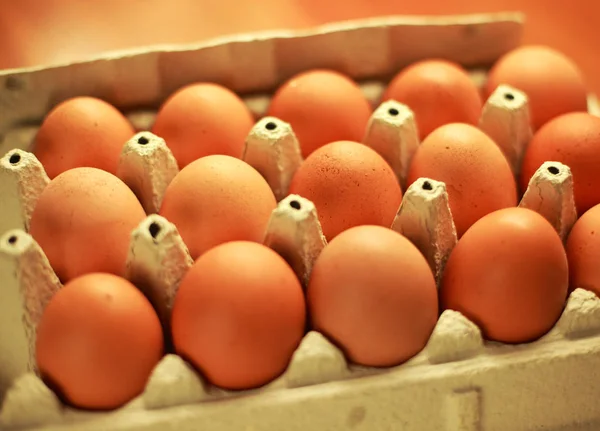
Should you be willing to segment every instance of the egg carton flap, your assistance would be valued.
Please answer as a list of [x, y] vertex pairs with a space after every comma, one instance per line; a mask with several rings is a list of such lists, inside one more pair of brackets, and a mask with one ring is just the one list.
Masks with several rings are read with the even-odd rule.
[[468, 67], [489, 66], [503, 54], [516, 47], [521, 39], [524, 17], [519, 13], [488, 14], [434, 17], [428, 16], [393, 16], [337, 23], [300, 31], [273, 31], [229, 36], [189, 45], [164, 45], [110, 53], [90, 60], [61, 65], [0, 71], [0, 140], [11, 128], [40, 122], [45, 114], [55, 105], [71, 97], [87, 95], [100, 98], [124, 110], [143, 107], [156, 107], [176, 89], [193, 82], [208, 81], [221, 84], [241, 94], [269, 92], [296, 73], [314, 68], [331, 68], [358, 80], [388, 77], [412, 62], [428, 58], [444, 58]]

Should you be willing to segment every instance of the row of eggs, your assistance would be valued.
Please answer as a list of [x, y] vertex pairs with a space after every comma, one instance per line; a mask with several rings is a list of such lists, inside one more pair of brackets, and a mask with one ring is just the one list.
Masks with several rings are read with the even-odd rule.
[[[499, 84], [507, 84], [524, 92], [528, 96], [533, 129], [537, 130], [550, 120], [564, 113], [587, 110], [587, 94], [584, 80], [574, 63], [560, 53], [545, 47], [524, 46], [501, 57], [490, 72], [482, 95], [463, 68], [456, 64], [442, 60], [427, 60], [416, 63], [400, 71], [387, 87], [381, 101], [392, 99], [409, 106], [415, 114], [421, 140], [443, 124], [458, 122], [476, 125], [481, 114], [482, 99], [490, 96]], [[222, 154], [241, 157], [244, 141], [254, 122], [252, 115], [238, 96], [222, 86], [210, 83], [188, 85], [172, 94], [159, 109], [152, 131], [166, 140], [181, 169], [197, 158], [212, 154]], [[291, 124], [298, 138], [304, 158], [326, 143], [342, 140], [361, 141], [372, 110], [357, 84], [346, 76], [330, 70], [311, 70], [292, 77], [273, 94], [267, 113]], [[41, 127], [35, 141], [35, 152], [51, 179], [67, 169], [79, 166], [93, 166], [115, 173], [122, 145], [133, 133], [132, 125], [113, 107], [94, 98], [77, 98], [59, 104], [48, 114]]]

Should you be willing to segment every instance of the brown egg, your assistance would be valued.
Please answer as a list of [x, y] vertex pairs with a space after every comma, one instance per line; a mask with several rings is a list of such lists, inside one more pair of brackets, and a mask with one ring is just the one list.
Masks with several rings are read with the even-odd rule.
[[442, 125], [459, 122], [477, 125], [480, 117], [482, 106], [482, 100], [478, 89], [465, 70], [458, 64], [443, 60], [424, 60], [416, 63], [402, 70], [390, 83], [383, 96], [383, 101], [392, 99], [407, 105], [413, 110], [421, 139], [423, 139], [433, 131]]
[[167, 99], [158, 112], [152, 132], [164, 139], [178, 163], [180, 169], [186, 166], [195, 160], [208, 155], [221, 154], [241, 158], [246, 138], [254, 124], [254, 118], [245, 104], [235, 93], [220, 85], [211, 83], [199, 83], [186, 86], [176, 92]]
[[313, 70], [298, 74], [282, 85], [273, 96], [268, 111], [268, 115], [273, 116], [290, 123], [299, 141], [303, 156], [307, 157], [314, 151], [330, 142], [342, 140], [362, 141], [373, 109], [356, 83], [349, 78], [337, 72], [329, 70]]
[[571, 113], [560, 116], [545, 124], [534, 136], [530, 142], [524, 156], [520, 178], [521, 191], [525, 191], [531, 178], [539, 167], [546, 161], [555, 161], [560, 162], [570, 167], [573, 177], [575, 201], [578, 214], [582, 214], [595, 205], [600, 203], [600, 177], [598, 168], [600, 164], [600, 118], [586, 113]]
[[43, 165], [48, 175], [52, 179], [67, 170], [78, 167], [95, 167], [116, 174], [119, 159], [123, 146], [135, 133], [134, 128], [124, 116], [113, 106], [99, 99], [88, 97], [77, 97], [65, 101], [55, 107], [45, 118], [35, 138], [33, 151], [35, 155]]
[[230, 241], [239, 240], [262, 242], [271, 213], [276, 206], [276, 200], [267, 182], [254, 168], [242, 161], [233, 157], [222, 155], [212, 155], [197, 160], [179, 172], [167, 188], [161, 208], [160, 214], [176, 225], [194, 260], [207, 250], [219, 244]]
[[463, 235], [452, 252], [445, 267], [440, 294], [443, 308], [459, 311], [479, 326], [487, 339], [509, 343], [523, 343], [539, 338], [552, 328], [562, 312], [567, 296], [569, 278], [567, 259], [561, 239], [552, 226], [544, 217], [533, 211], [521, 208], [507, 208], [489, 214], [478, 221]]
[[71, 405], [82, 409], [115, 409], [141, 394], [152, 371], [163, 355], [163, 334], [159, 320], [150, 303], [136, 287], [126, 280], [110, 274], [93, 273], [72, 280], [56, 293], [46, 308], [37, 329], [36, 348], [37, 365], [44, 380], [65, 400]]
[[412, 160], [407, 181], [409, 185], [421, 177], [431, 178], [446, 183], [450, 206], [458, 235], [461, 236], [472, 224], [485, 215], [499, 209], [517, 205], [516, 185], [510, 166], [502, 152], [494, 142], [480, 130], [471, 125], [455, 123], [439, 127], [423, 141]]
[[182, 280], [174, 302], [172, 314], [172, 334], [176, 351], [198, 368], [213, 385], [235, 390], [248, 389], [264, 385], [283, 373], [304, 334], [306, 310], [302, 288], [293, 271], [279, 255], [264, 245], [250, 242], [236, 241], [220, 245], [208, 251], [197, 260]]
[[584, 213], [577, 221], [570, 232], [566, 245], [567, 254], [569, 263], [570, 286], [571, 290], [578, 288], [583, 288], [591, 291], [600, 297], [600, 205], [596, 205]]
[[528, 97], [532, 123], [534, 129], [538, 129], [552, 119], [562, 114], [575, 111], [587, 111], [587, 90], [582, 74], [575, 63], [563, 54], [548, 47], [533, 45], [520, 47], [506, 54], [498, 60], [489, 73], [486, 88], [487, 97], [501, 84], [508, 84], [526, 93]]
[[407, 360], [424, 348], [432, 332], [438, 318], [438, 301], [435, 280], [426, 260], [417, 248], [406, 238], [390, 229], [378, 226], [358, 226], [343, 232], [327, 245], [315, 263], [307, 291], [307, 299], [313, 328], [324, 333], [345, 352], [349, 360], [360, 365], [380, 367], [397, 365]]
[[394, 172], [379, 154], [365, 145], [349, 141], [341, 141], [328, 144], [315, 151], [306, 159], [295, 173], [290, 186], [290, 193], [299, 195], [310, 200], [315, 204], [325, 237], [330, 240], [341, 232], [354, 226], [370, 224], [388, 227], [392, 224], [402, 198], [402, 192]]
[[93, 272], [106, 272], [120, 275], [124, 274], [129, 244], [130, 232], [147, 216], [133, 192], [116, 176], [95, 168], [75, 168], [61, 174], [51, 181], [41, 194], [32, 215], [30, 225], [30, 233], [39, 244], [48, 258], [51, 265], [62, 282], [66, 282], [78, 276]]

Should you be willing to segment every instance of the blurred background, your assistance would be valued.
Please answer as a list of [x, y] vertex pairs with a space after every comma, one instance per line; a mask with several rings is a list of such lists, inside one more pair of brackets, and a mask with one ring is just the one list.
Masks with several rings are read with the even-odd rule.
[[575, 60], [585, 74], [592, 91], [600, 94], [600, 0], [551, 1], [547, 0], [426, 0], [409, 1], [387, 0], [107, 0], [0, 0], [0, 68], [12, 68], [82, 59], [102, 52], [152, 44], [193, 42], [212, 37], [235, 33], [286, 28], [304, 28], [329, 22], [394, 14], [436, 15], [508, 11], [521, 11], [527, 14], [524, 43], [546, 44], [562, 51]]

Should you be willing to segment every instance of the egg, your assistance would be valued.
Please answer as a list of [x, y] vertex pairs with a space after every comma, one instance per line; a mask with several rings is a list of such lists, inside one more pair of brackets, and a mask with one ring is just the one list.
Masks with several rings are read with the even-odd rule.
[[485, 88], [487, 97], [501, 84], [506, 84], [523, 91], [528, 97], [533, 129], [538, 129], [547, 122], [560, 115], [575, 111], [587, 111], [587, 89], [581, 72], [575, 63], [563, 54], [546, 46], [529, 45], [520, 47], [509, 52], [500, 58], [490, 70]]
[[234, 241], [214, 247], [199, 258], [184, 277], [175, 298], [172, 313], [172, 336], [176, 352], [192, 363], [212, 384], [226, 389], [237, 390], [255, 388], [266, 384], [284, 372], [293, 354], [304, 334], [306, 319], [306, 307], [302, 288], [295, 274], [282, 257], [264, 245], [245, 241]]
[[236, 158], [224, 155], [210, 155], [197, 160], [188, 165], [177, 174], [167, 188], [159, 213], [175, 225], [189, 249], [191, 256], [195, 259], [207, 250], [224, 242], [239, 240], [262, 242], [271, 213], [276, 208], [276, 200], [270, 187], [264, 178], [251, 166]]
[[241, 158], [246, 138], [254, 124], [254, 118], [244, 102], [232, 91], [220, 85], [212, 83], [198, 83], [185, 86], [170, 96], [161, 107], [152, 128], [152, 132], [164, 139], [178, 163], [180, 170], [195, 160], [208, 155], [220, 154]]
[[468, 124], [454, 123], [439, 127], [423, 141], [412, 159], [407, 179], [409, 186], [419, 178], [424, 177], [444, 182], [447, 188], [449, 204], [459, 238], [472, 224], [485, 215], [499, 209], [517, 205], [516, 185], [509, 163], [495, 142], [477, 128]]
[[570, 286], [571, 290], [578, 288], [588, 289], [598, 295], [600, 295], [600, 258], [600, 205], [596, 205], [584, 213], [577, 221], [573, 227], [567, 239], [566, 248], [569, 264]]
[[100, 169], [83, 167], [69, 170], [54, 178], [41, 193], [32, 214], [30, 224], [30, 233], [44, 251], [51, 265], [62, 282], [66, 282], [78, 276], [93, 272], [106, 272], [120, 275], [124, 274], [129, 244], [130, 232], [147, 216], [133, 192], [117, 177]]
[[480, 92], [465, 70], [458, 64], [443, 60], [433, 59], [418, 62], [400, 71], [389, 84], [383, 96], [383, 100], [394, 100], [407, 105], [413, 110], [421, 139], [423, 139], [434, 130], [443, 125], [457, 122], [477, 125], [481, 113], [482, 103]]
[[390, 229], [378, 226], [358, 226], [342, 232], [325, 247], [315, 262], [307, 290], [307, 300], [313, 329], [321, 331], [343, 350], [350, 361], [365, 366], [384, 367], [397, 365], [406, 361], [424, 348], [436, 324], [438, 315], [438, 298], [434, 277], [426, 260], [417, 248], [406, 238]]
[[442, 308], [458, 311], [478, 325], [487, 339], [507, 343], [521, 343], [533, 341], [543, 335], [552, 328], [560, 316], [567, 298], [569, 279], [567, 258], [561, 239], [550, 223], [540, 214], [524, 208], [506, 208], [487, 215], [475, 223], [461, 238], [451, 253], [446, 265], [442, 280], [440, 293]]
[[290, 186], [290, 194], [297, 194], [312, 201], [316, 206], [318, 217], [327, 240], [331, 240], [341, 232], [354, 226], [371, 224], [390, 227], [399, 207], [402, 197], [402, 191], [393, 170], [379, 154], [372, 149], [360, 143], [348, 141], [338, 141], [326, 145], [313, 152], [300, 166], [292, 179]]
[[150, 374], [163, 355], [163, 334], [159, 320], [150, 303], [138, 289], [126, 280], [111, 274], [93, 273], [73, 279], [54, 295], [44, 311], [37, 329], [36, 348], [36, 361], [41, 375], [51, 388], [69, 404], [78, 408], [100, 410], [118, 408], [142, 393]]
[[268, 115], [276, 117], [289, 123], [298, 139], [304, 157], [308, 157], [311, 153], [330, 142], [342, 140], [362, 141], [369, 120], [372, 113], [372, 108], [357, 84], [346, 76], [331, 70], [311, 70], [294, 76], [280, 87], [273, 96], [268, 111]]
[[546, 124], [536, 132], [529, 144], [524, 155], [520, 179], [521, 190], [525, 191], [531, 178], [539, 167], [546, 161], [555, 161], [560, 162], [570, 167], [573, 178], [575, 202], [578, 214], [582, 214], [595, 205], [600, 203], [600, 177], [598, 169], [600, 165], [600, 118], [586, 113], [570, 113], [559, 116]]
[[43, 165], [48, 175], [51, 179], [70, 169], [80, 167], [94, 167], [115, 174], [123, 146], [135, 133], [134, 128], [124, 116], [113, 106], [99, 99], [91, 97], [76, 97], [65, 101], [53, 108], [45, 118], [36, 135], [33, 146], [33, 153]]

